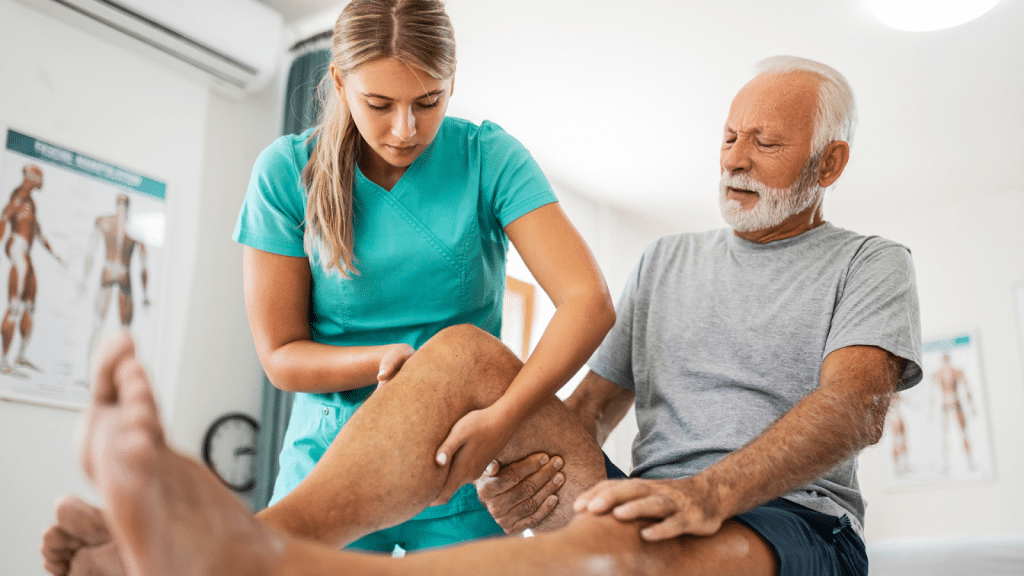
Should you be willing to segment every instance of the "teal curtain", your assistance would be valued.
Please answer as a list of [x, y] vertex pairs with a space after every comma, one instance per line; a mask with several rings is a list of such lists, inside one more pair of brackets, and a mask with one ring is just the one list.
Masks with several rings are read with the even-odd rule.
[[[294, 58], [290, 68], [285, 95], [283, 134], [297, 134], [316, 124], [319, 114], [316, 93], [318, 84], [327, 71], [331, 52], [324, 46], [323, 34], [292, 47]], [[279, 471], [279, 456], [291, 410], [293, 394], [279, 390], [264, 375], [262, 381], [262, 396], [260, 424], [256, 456], [255, 486], [250, 496], [250, 504], [255, 512], [266, 507], [272, 494], [273, 485]]]
[[300, 133], [316, 123], [320, 112], [316, 94], [318, 84], [327, 72], [330, 59], [330, 52], [326, 49], [320, 49], [306, 52], [296, 57], [291, 63], [286, 91], [283, 130], [282, 134], [296, 134]]

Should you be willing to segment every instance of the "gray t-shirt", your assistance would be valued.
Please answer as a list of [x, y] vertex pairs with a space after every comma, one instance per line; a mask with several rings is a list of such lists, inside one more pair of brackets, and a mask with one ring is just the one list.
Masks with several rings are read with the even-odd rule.
[[[920, 321], [915, 277], [909, 249], [880, 237], [865, 237], [827, 223], [797, 236], [760, 245], [737, 237], [731, 229], [663, 237], [649, 245], [626, 285], [618, 307], [616, 324], [588, 365], [593, 372], [635, 393], [639, 432], [633, 443], [633, 477], [680, 478], [696, 474], [753, 439], [818, 386], [822, 361], [830, 352], [852, 345], [875, 345], [909, 361], [898, 386], [904, 390], [922, 379]], [[823, 477], [784, 497], [822, 513], [851, 516], [855, 530], [863, 537], [864, 503], [859, 492], [855, 458], [840, 464]]]

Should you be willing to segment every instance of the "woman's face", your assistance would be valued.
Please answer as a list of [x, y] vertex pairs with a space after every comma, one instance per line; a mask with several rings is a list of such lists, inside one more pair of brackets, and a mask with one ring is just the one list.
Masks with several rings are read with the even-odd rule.
[[353, 121], [369, 149], [377, 158], [370, 158], [372, 166], [380, 159], [390, 167], [403, 169], [409, 166], [432, 142], [445, 115], [453, 86], [453, 79], [437, 80], [419, 68], [407, 65], [395, 58], [385, 58], [365, 63], [343, 77], [332, 63], [330, 69], [337, 94], [347, 105]]

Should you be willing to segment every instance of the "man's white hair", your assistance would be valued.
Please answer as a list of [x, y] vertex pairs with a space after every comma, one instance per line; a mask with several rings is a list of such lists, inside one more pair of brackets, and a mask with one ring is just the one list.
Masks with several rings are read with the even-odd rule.
[[829, 143], [840, 140], [852, 145], [852, 140], [857, 122], [855, 98], [852, 89], [844, 76], [834, 68], [816, 61], [794, 56], [780, 55], [764, 59], [755, 66], [755, 75], [770, 74], [803, 73], [814, 75], [819, 79], [817, 107], [814, 129], [811, 144], [812, 156], [820, 154]]

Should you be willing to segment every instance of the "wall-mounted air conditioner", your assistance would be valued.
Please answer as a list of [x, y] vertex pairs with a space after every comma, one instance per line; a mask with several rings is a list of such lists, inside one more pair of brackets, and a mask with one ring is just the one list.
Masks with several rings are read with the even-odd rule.
[[195, 78], [230, 96], [237, 97], [264, 87], [278, 70], [278, 63], [283, 50], [283, 19], [279, 13], [252, 0], [16, 0], [46, 12], [62, 20], [116, 42], [138, 53], [143, 53]]

